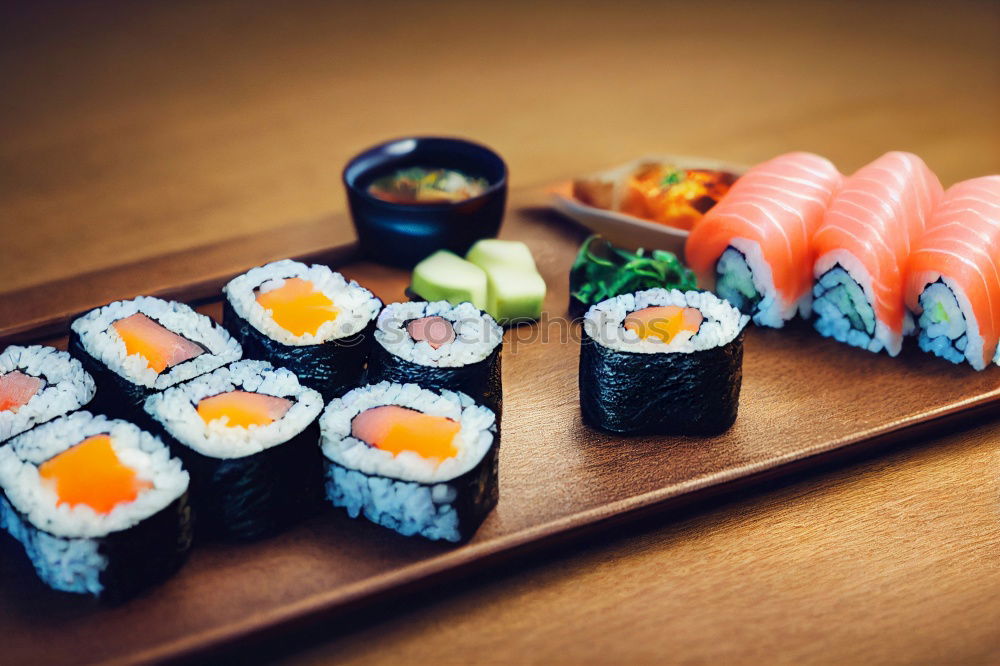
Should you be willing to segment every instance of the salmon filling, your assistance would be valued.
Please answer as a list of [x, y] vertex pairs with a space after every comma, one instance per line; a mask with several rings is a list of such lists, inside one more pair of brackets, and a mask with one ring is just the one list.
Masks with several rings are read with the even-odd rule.
[[667, 343], [671, 342], [678, 334], [688, 334], [687, 338], [698, 332], [704, 317], [697, 308], [683, 307], [673, 305], [648, 307], [631, 313], [625, 317], [623, 325], [626, 330], [633, 331], [642, 339], [657, 338]]
[[296, 336], [315, 335], [323, 324], [334, 320], [338, 315], [338, 309], [334, 306], [333, 301], [322, 292], [316, 289], [312, 282], [301, 278], [286, 278], [282, 286], [269, 291], [256, 291], [256, 301], [265, 309], [271, 311], [271, 317], [276, 324]]
[[390, 405], [376, 407], [366, 410], [355, 417], [351, 425], [352, 436], [365, 442], [374, 447], [391, 452], [394, 456], [406, 451], [414, 452], [424, 458], [441, 460], [456, 456], [458, 451], [454, 441], [460, 429], [459, 423], [446, 417], [430, 415], [412, 409]]
[[125, 344], [127, 356], [137, 354], [146, 360], [148, 366], [158, 374], [169, 368], [198, 356], [206, 351], [201, 346], [171, 331], [142, 313], [138, 313], [116, 321], [112, 325]]
[[445, 344], [453, 342], [456, 337], [455, 331], [451, 322], [441, 316], [427, 316], [410, 321], [406, 325], [406, 329], [411, 338], [416, 342], [425, 341], [434, 349], [438, 349]]
[[0, 376], [0, 411], [7, 411], [16, 412], [30, 401], [39, 391], [42, 387], [44, 382], [38, 377], [30, 376], [16, 370]]
[[293, 403], [287, 399], [269, 395], [238, 390], [236, 390], [201, 399], [197, 406], [197, 411], [206, 424], [222, 418], [228, 419], [226, 425], [230, 427], [243, 427], [268, 425], [281, 418], [287, 413]]
[[134, 501], [142, 491], [152, 488], [153, 484], [149, 481], [139, 478], [135, 471], [121, 462], [111, 444], [111, 437], [105, 434], [88, 437], [78, 444], [42, 464], [39, 468], [40, 477], [52, 483], [58, 497], [58, 505], [67, 504], [71, 507], [83, 504], [102, 514], [110, 513], [118, 504]]

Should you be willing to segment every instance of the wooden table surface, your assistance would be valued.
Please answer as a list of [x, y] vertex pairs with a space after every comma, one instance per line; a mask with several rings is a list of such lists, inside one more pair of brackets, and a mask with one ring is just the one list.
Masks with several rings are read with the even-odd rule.
[[[739, 3], [619, 3], [505, 3], [454, 5], [430, 2], [334, 3], [79, 4], [0, 8], [0, 226], [0, 294], [151, 256], [299, 223], [345, 206], [338, 175], [348, 156], [379, 139], [414, 133], [462, 134], [492, 145], [508, 159], [514, 186], [537, 184], [659, 151], [753, 163], [793, 148], [819, 151], [848, 173], [888, 149], [920, 153], [945, 183], [1000, 170], [1000, 5], [993, 3]], [[1000, 422], [986, 422], [874, 458], [631, 527], [337, 623], [301, 631], [241, 655], [303, 663], [606, 663], [611, 662], [1000, 663]], [[331, 242], [349, 237], [350, 229], [331, 227]]]

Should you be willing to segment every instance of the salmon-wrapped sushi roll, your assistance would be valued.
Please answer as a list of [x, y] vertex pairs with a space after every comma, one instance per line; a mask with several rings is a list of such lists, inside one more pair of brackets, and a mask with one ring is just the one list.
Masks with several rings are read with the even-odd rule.
[[759, 325], [780, 327], [799, 312], [808, 317], [811, 310], [813, 253], [811, 239], [843, 177], [830, 161], [815, 154], [795, 152], [778, 156], [751, 169], [737, 181], [728, 194], [697, 223], [686, 244], [686, 259], [705, 287], [715, 283], [715, 292], [748, 315]]
[[957, 363], [967, 360], [974, 369], [981, 370], [994, 360], [1000, 337], [1000, 176], [994, 175], [960, 182], [949, 188], [931, 217], [927, 230], [909, 257], [906, 284], [906, 303], [916, 317], [920, 348]]
[[936, 176], [918, 156], [903, 152], [890, 152], [863, 167], [846, 180], [843, 187], [833, 199], [812, 241], [816, 252], [814, 296], [815, 327], [823, 335], [874, 352], [884, 349], [893, 357], [900, 353], [903, 336], [912, 333], [913, 321], [904, 304], [904, 275], [909, 254], [921, 236], [942, 194], [942, 187]]

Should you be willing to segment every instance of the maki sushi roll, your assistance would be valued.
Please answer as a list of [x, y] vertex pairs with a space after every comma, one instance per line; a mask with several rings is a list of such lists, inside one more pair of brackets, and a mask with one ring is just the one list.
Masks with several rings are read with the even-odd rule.
[[460, 542], [470, 538], [497, 502], [499, 437], [493, 412], [465, 395], [445, 390], [436, 392], [411, 384], [378, 383], [353, 390], [328, 405], [320, 420], [322, 451], [326, 459], [326, 497], [334, 506], [344, 507], [352, 518], [359, 515], [406, 536], [418, 535], [428, 539]]
[[599, 429], [620, 434], [682, 435], [711, 435], [723, 432], [735, 422], [742, 376], [743, 332], [749, 318], [729, 303], [708, 292], [653, 289], [611, 298], [590, 308], [584, 319], [579, 376], [580, 403], [584, 422]]
[[365, 288], [322, 265], [308, 265], [290, 260], [281, 260], [253, 269], [231, 280], [224, 288], [223, 323], [242, 344], [246, 357], [269, 361], [294, 372], [303, 384], [317, 390], [328, 400], [359, 384], [369, 349], [374, 320], [382, 305], [381, 301]]
[[501, 354], [503, 331], [491, 316], [469, 303], [451, 305], [446, 301], [396, 303], [388, 305], [379, 315], [374, 335], [375, 340], [368, 363], [367, 382], [372, 385], [383, 381], [398, 383], [416, 383], [426, 388], [451, 390], [464, 393], [493, 410], [499, 417], [502, 404], [501, 375]]
[[246, 539], [272, 534], [295, 521], [319, 503], [322, 474], [316, 420], [324, 406], [319, 392], [301, 385], [294, 373], [261, 361], [243, 360], [148, 398], [144, 406], [162, 436], [192, 475], [192, 501], [197, 513], [199, 534]]
[[30, 346], [9, 346], [0, 355], [0, 443], [37, 425], [85, 407], [94, 397], [96, 390], [94, 380], [83, 368], [82, 364], [67, 353], [50, 347], [34, 345]]
[[115, 302], [78, 317], [71, 325], [69, 350], [95, 378], [98, 390], [97, 397], [91, 406], [92, 410], [129, 419], [143, 419], [142, 404], [149, 395], [198, 376], [241, 358], [242, 348], [221, 326], [184, 304], [151, 297], [139, 297], [133, 300]]
[[187, 503], [188, 474], [159, 439], [132, 424], [81, 411], [57, 419], [11, 439], [0, 451], [0, 526], [21, 543], [41, 580], [51, 588], [117, 602], [169, 577], [184, 561], [191, 545], [190, 509]]
[[916, 321], [919, 348], [956, 363], [968, 362], [975, 370], [984, 370], [1000, 353], [998, 343], [1000, 339], [1000, 176], [986, 176], [957, 183], [949, 188], [931, 217], [926, 230], [907, 260], [906, 301]]
[[812, 268], [815, 258], [811, 240], [843, 178], [834, 165], [826, 159], [812, 153], [794, 152], [781, 155], [752, 168], [739, 179], [725, 197], [696, 223], [685, 246], [686, 258], [704, 286], [714, 285], [714, 291], [752, 318], [757, 325], [779, 328], [798, 314], [808, 319], [812, 309]]
[[939, 179], [917, 155], [901, 152], [889, 152], [850, 175], [831, 201], [813, 237], [812, 243], [817, 258], [814, 265], [814, 326], [821, 335], [872, 352], [886, 351], [893, 358], [901, 352], [904, 337], [914, 332], [914, 320], [905, 303], [905, 281], [908, 257], [922, 235], [943, 193]]

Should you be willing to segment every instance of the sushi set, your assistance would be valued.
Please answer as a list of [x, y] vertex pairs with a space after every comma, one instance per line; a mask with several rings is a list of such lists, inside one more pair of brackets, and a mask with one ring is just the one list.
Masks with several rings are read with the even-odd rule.
[[[467, 223], [506, 198], [506, 169], [473, 144], [449, 152], [446, 139], [393, 141], [365, 152], [344, 170], [359, 237], [376, 229], [384, 247], [323, 246], [331, 220], [310, 224], [296, 240], [278, 232], [248, 240], [244, 251], [219, 256], [210, 275], [192, 275], [171, 256], [90, 275], [85, 296], [51, 287], [52, 317], [0, 321], [0, 529], [0, 625], [10, 657], [65, 660], [85, 646], [94, 660], [140, 661], [188, 655], [452, 577], [588, 531], [911, 439], [964, 420], [1000, 413], [1000, 273], [1000, 177], [974, 179], [945, 190], [917, 156], [892, 152], [846, 178], [821, 156], [793, 152], [738, 171], [651, 165], [584, 182], [570, 194], [683, 230], [681, 250], [626, 248], [587, 233], [547, 207], [551, 190], [514, 191], [497, 240], [492, 219], [457, 241], [449, 232], [458, 212], [403, 253], [414, 227], [378, 213], [384, 203], [423, 217], [426, 207], [469, 206]], [[145, 274], [160, 281], [141, 296], [121, 289]], [[37, 296], [37, 290], [7, 298], [8, 315]]]

